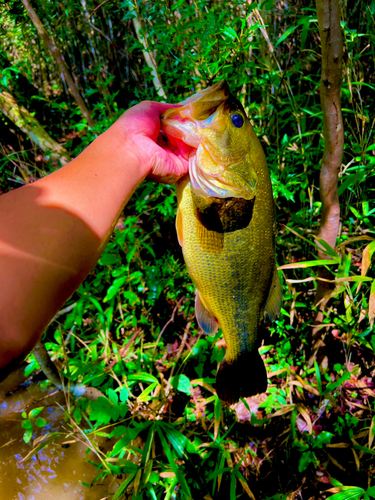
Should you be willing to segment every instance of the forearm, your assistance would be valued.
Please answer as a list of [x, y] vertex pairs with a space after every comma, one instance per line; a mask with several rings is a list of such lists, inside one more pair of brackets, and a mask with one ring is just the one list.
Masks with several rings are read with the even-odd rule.
[[69, 297], [95, 265], [122, 209], [138, 185], [148, 173], [132, 154], [121, 133], [115, 133], [110, 129], [87, 148], [80, 156], [58, 171], [32, 184], [16, 190], [0, 197], [0, 333], [0, 368], [8, 363], [20, 350], [26, 353], [34, 344], [53, 316]]

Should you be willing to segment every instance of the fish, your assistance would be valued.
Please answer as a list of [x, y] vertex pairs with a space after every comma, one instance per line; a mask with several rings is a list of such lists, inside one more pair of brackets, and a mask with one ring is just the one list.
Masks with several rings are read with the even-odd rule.
[[161, 130], [173, 146], [181, 146], [181, 142], [191, 147], [192, 152], [189, 158], [189, 173], [176, 183], [177, 205], [176, 225], [177, 235], [189, 274], [196, 287], [195, 304], [196, 319], [201, 329], [208, 335], [215, 335], [220, 326], [226, 345], [226, 353], [218, 368], [216, 380], [216, 393], [223, 402], [233, 404], [241, 398], [252, 396], [267, 390], [267, 373], [258, 349], [262, 340], [262, 324], [265, 311], [273, 321], [279, 315], [281, 306], [281, 286], [275, 263], [275, 212], [271, 181], [264, 152], [241, 103], [231, 92], [226, 81], [221, 81], [196, 93], [181, 103], [180, 107], [168, 109], [162, 116]]

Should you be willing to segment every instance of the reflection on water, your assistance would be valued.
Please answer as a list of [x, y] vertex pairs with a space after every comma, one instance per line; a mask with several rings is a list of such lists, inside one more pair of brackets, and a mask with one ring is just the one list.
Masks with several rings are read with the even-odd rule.
[[[97, 474], [96, 468], [85, 462], [86, 458], [98, 464], [98, 459], [94, 453], [85, 454], [88, 446], [79, 442], [72, 443], [67, 447], [62, 447], [61, 443], [67, 440], [67, 433], [70, 429], [68, 425], [64, 420], [64, 413], [57, 403], [64, 405], [64, 397], [62, 393], [54, 391], [51, 387], [47, 390], [42, 390], [39, 385], [33, 384], [16, 392], [10, 397], [3, 399], [0, 393], [0, 500], [98, 500], [111, 497], [116, 487], [115, 483], [109, 488], [109, 481], [88, 488], [82, 485], [80, 481], [90, 484]], [[40, 415], [47, 420], [48, 425], [40, 429], [34, 425], [33, 439], [27, 444], [22, 440], [24, 429], [20, 426], [23, 419], [21, 414], [24, 409], [28, 413], [32, 408], [46, 406]], [[57, 431], [65, 434], [57, 439], [55, 444], [51, 444], [23, 462], [20, 461], [31, 451], [33, 440], [41, 435]], [[71, 435], [68, 440], [74, 440]], [[52, 391], [52, 396], [48, 396]]]

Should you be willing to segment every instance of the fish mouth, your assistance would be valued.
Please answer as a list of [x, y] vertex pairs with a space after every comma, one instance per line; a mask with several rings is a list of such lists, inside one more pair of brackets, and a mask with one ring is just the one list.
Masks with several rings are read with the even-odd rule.
[[181, 141], [195, 149], [189, 160], [189, 171], [192, 188], [198, 194], [205, 197], [228, 198], [244, 198], [248, 200], [254, 198], [257, 181], [255, 173], [250, 181], [246, 180], [232, 169], [244, 160], [243, 156], [229, 155], [217, 149], [205, 135], [204, 130], [209, 129], [219, 132], [223, 132], [227, 126], [227, 120], [224, 113], [229, 107], [230, 111], [240, 109], [245, 114], [241, 103], [231, 94], [227, 82], [223, 80], [206, 89], [200, 91], [180, 103], [181, 107], [168, 109], [162, 116], [161, 123], [161, 129], [167, 136], [171, 143], [178, 146]]

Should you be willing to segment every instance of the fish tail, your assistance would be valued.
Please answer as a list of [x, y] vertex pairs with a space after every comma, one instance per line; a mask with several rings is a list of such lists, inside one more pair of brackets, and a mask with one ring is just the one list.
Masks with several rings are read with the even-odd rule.
[[262, 359], [257, 349], [250, 353], [242, 353], [234, 360], [228, 361], [224, 358], [219, 367], [216, 380], [216, 390], [217, 394], [221, 400], [230, 404], [237, 402], [240, 398], [252, 396], [266, 391], [267, 387], [267, 373]]

